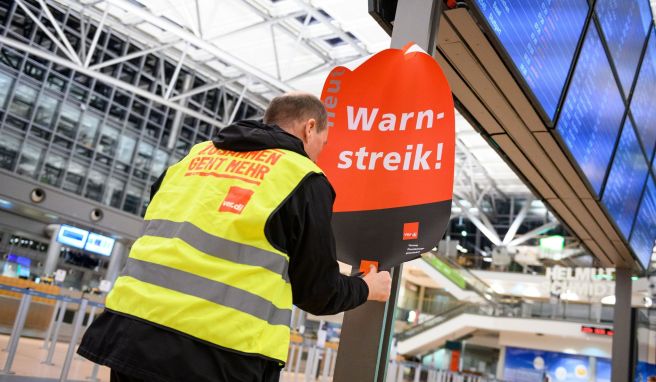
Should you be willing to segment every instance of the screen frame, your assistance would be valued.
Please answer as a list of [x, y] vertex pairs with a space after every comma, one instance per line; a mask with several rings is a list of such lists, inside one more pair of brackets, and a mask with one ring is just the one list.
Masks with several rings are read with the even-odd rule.
[[[83, 250], [100, 256], [107, 257], [111, 257], [112, 252], [114, 247], [116, 243], [116, 239], [111, 237], [99, 234], [95, 232], [89, 231], [89, 234], [85, 243]], [[110, 250], [108, 254], [103, 253], [88, 248], [89, 244], [89, 240], [91, 239], [92, 235], [108, 239], [112, 241], [112, 245]]]
[[545, 125], [549, 129], [554, 129], [558, 118], [562, 109], [565, 97], [570, 84], [579, 55], [583, 45], [590, 21], [594, 13], [594, 7], [588, 0], [588, 12], [584, 21], [582, 30], [573, 53], [572, 60], [556, 106], [553, 118], [548, 115], [517, 67], [502, 43], [490, 26], [475, 0], [473, 0], [469, 8], [474, 14], [476, 20], [479, 20], [479, 27], [483, 29], [485, 35], [497, 53], [501, 58], [506, 68], [510, 73]]
[[[71, 225], [63, 224], [62, 224], [57, 234], [56, 241], [59, 244], [73, 248], [84, 250], [90, 231], [77, 227]], [[79, 247], [75, 245], [61, 241], [60, 237], [62, 236], [62, 230], [66, 228], [70, 228], [86, 232], [86, 234], [84, 237], [84, 243]]]

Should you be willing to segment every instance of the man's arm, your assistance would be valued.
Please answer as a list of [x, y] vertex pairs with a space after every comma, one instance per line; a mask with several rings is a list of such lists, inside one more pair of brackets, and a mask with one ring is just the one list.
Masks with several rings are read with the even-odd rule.
[[286, 250], [290, 257], [289, 275], [292, 286], [294, 304], [305, 311], [317, 315], [334, 314], [357, 307], [366, 301], [369, 295], [369, 290], [365, 281], [358, 277], [351, 277], [340, 274], [336, 259], [335, 242], [331, 226], [332, 208], [334, 194], [328, 182], [323, 176], [314, 175], [304, 181], [289, 199], [271, 219], [267, 228], [269, 238], [274, 245]]

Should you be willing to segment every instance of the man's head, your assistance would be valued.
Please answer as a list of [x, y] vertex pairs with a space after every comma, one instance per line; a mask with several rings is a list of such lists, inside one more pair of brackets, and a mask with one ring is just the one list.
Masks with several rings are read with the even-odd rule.
[[303, 142], [305, 150], [311, 160], [316, 161], [324, 146], [327, 142], [328, 133], [327, 122], [327, 113], [321, 101], [312, 94], [300, 92], [290, 92], [274, 98], [265, 112], [264, 117], [264, 123], [277, 125], [289, 133], [299, 138]]

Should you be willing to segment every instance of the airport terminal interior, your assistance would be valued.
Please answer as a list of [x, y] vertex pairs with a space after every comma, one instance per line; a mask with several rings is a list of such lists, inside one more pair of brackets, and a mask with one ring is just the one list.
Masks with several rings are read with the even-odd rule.
[[[125, 265], [131, 246], [140, 235], [152, 185], [167, 167], [180, 161], [195, 144], [213, 139], [222, 128], [242, 119], [261, 119], [271, 98], [296, 89], [320, 96], [328, 73], [337, 66], [354, 68], [389, 46], [403, 25], [398, 14], [433, 3], [436, 20], [428, 53], [438, 63], [450, 85], [455, 105], [455, 161], [451, 215], [443, 238], [417, 258], [396, 266], [393, 298], [387, 304], [390, 333], [380, 342], [385, 349], [375, 380], [389, 382], [656, 382], [656, 49], [656, 0], [164, 0], [0, 0], [0, 349], [0, 381], [109, 381], [111, 371], [74, 354], [84, 331], [104, 309], [105, 298]], [[288, 361], [281, 372], [281, 381], [361, 382], [336, 371], [349, 363], [341, 328], [350, 313], [317, 317], [293, 307]], [[340, 262], [344, 275], [358, 271]]]

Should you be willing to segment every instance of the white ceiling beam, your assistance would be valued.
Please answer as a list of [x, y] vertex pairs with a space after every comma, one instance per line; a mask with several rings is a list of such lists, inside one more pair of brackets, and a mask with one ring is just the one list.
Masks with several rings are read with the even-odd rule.
[[516, 246], [541, 235], [545, 232], [554, 228], [558, 226], [560, 223], [556, 221], [550, 222], [545, 224], [526, 233], [516, 238], [509, 243], [508, 242], [508, 246]]
[[523, 222], [527, 214], [533, 200], [533, 198], [528, 198], [520, 211], [511, 224], [503, 240], [503, 245], [508, 245], [516, 235], [517, 231]]
[[16, 0], [16, 3], [27, 15], [55, 44], [67, 57], [73, 61], [79, 61], [79, 57], [75, 54], [68, 50], [57, 37], [53, 35], [47, 27], [35, 16], [23, 2], [22, 0]]
[[361, 46], [360, 42], [348, 35], [343, 29], [338, 27], [334, 25], [330, 19], [323, 14], [316, 8], [309, 4], [301, 0], [297, 0], [297, 3], [307, 11], [311, 13], [314, 18], [321, 22], [325, 25], [341, 38], [348, 43], [357, 51], [362, 55], [368, 55], [372, 53], [366, 49]]
[[149, 23], [163, 30], [165, 30], [175, 35], [181, 39], [197, 47], [208, 51], [227, 64], [258, 79], [271, 84], [281, 91], [284, 92], [292, 90], [290, 86], [261, 70], [241, 60], [219, 48], [215, 45], [204, 40], [175, 24], [161, 17], [155, 15], [150, 11], [140, 7], [127, 0], [107, 0], [108, 3], [129, 13], [140, 17]]
[[60, 27], [59, 24], [52, 14], [49, 8], [43, 0], [38, 0], [38, 1], [46, 15], [49, 20], [65, 46], [71, 54], [75, 57], [74, 61], [79, 64], [81, 64], [81, 61], [77, 53], [70, 43], [70, 42]]
[[109, 11], [109, 5], [104, 11], [98, 26], [97, 27], [88, 53], [86, 59], [84, 63], [84, 68], [88, 68], [95, 52], [96, 47]]
[[457, 199], [453, 199], [453, 201], [460, 208], [467, 218], [469, 220], [478, 228], [480, 232], [488, 238], [494, 245], [498, 246], [502, 243], [497, 233], [492, 229], [487, 226], [480, 220], [476, 216], [471, 213], [470, 209], [462, 205], [462, 203]]
[[153, 47], [145, 50], [139, 51], [123, 56], [110, 60], [93, 65], [89, 67], [92, 70], [96, 70], [123, 62], [127, 61], [146, 55], [157, 52], [161, 50], [169, 48], [174, 46], [177, 42], [165, 44]]

